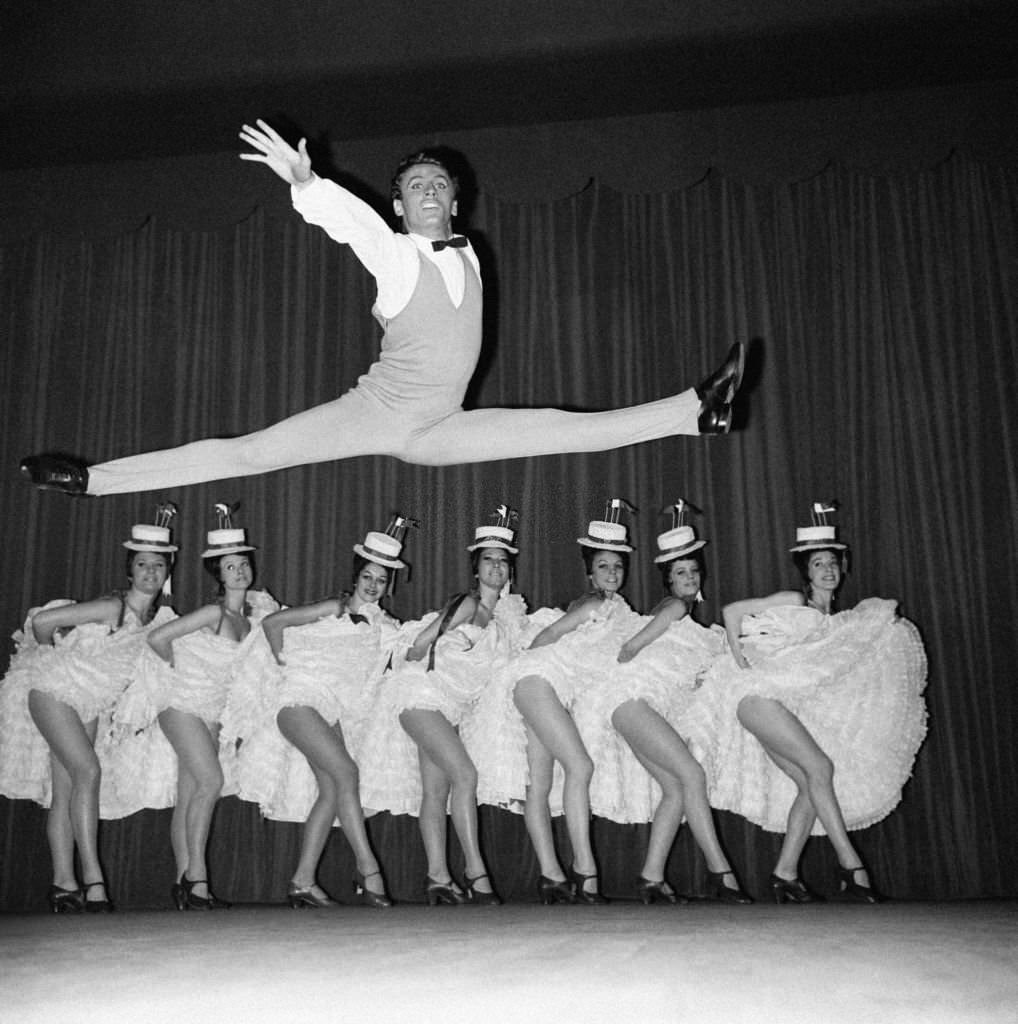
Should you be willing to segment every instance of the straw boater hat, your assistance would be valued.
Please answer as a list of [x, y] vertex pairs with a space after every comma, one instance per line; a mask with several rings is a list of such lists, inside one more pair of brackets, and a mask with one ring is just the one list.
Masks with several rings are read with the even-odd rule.
[[846, 550], [848, 546], [836, 539], [836, 526], [827, 523], [827, 514], [836, 510], [835, 502], [815, 502], [811, 507], [812, 526], [796, 528], [796, 544], [788, 550], [792, 553], [823, 549]]
[[131, 538], [123, 543], [124, 548], [134, 551], [168, 553], [178, 552], [179, 547], [171, 543], [170, 522], [177, 512], [176, 506], [170, 502], [157, 506], [155, 524], [137, 524], [131, 527]]
[[678, 499], [676, 503], [661, 510], [666, 511], [671, 510], [673, 518], [673, 528], [657, 536], [657, 545], [659, 553], [654, 559], [654, 563], [663, 563], [687, 556], [705, 546], [706, 541], [696, 539], [695, 533], [692, 527], [684, 524], [685, 513], [692, 507], [683, 499]]
[[387, 568], [396, 569], [406, 568], [406, 563], [399, 558], [403, 547], [402, 539], [407, 529], [418, 525], [417, 521], [400, 515], [395, 515], [384, 533], [368, 531], [362, 544], [354, 544], [353, 549], [355, 553], [368, 560]]
[[234, 528], [232, 522], [232, 515], [238, 506], [231, 507], [224, 504], [215, 504], [214, 509], [218, 522], [218, 528], [207, 533], [207, 549], [200, 555], [203, 559], [256, 550], [255, 547], [246, 543], [246, 533], [244, 529]]
[[480, 526], [475, 529], [474, 544], [468, 545], [467, 550], [471, 552], [481, 548], [501, 548], [512, 554], [517, 554], [519, 549], [513, 546], [516, 531], [511, 528], [510, 524], [518, 519], [518, 512], [503, 503], [492, 513], [491, 518], [495, 520], [494, 524]]
[[604, 521], [590, 521], [586, 537], [577, 538], [577, 542], [582, 546], [621, 552], [631, 552], [635, 549], [627, 543], [627, 530], [625, 525], [619, 522], [619, 517], [623, 508], [630, 512], [636, 511], [623, 499], [614, 498], [607, 500]]

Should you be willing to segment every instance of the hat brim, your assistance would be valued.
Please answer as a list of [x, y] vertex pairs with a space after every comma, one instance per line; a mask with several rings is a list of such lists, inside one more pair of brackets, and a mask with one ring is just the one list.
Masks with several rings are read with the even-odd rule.
[[507, 543], [497, 540], [487, 540], [468, 546], [465, 550], [472, 552], [479, 549], [492, 548], [497, 548], [505, 550], [513, 554], [519, 554], [519, 549], [511, 546]]
[[229, 545], [219, 548], [209, 548], [201, 554], [201, 558], [208, 558], [252, 551], [257, 550], [253, 545]]
[[174, 553], [179, 551], [179, 547], [171, 544], [165, 545], [160, 545], [150, 542], [124, 541], [123, 547], [130, 550], [138, 552], [169, 553]]
[[848, 545], [844, 543], [836, 541], [810, 541], [793, 547], [787, 550], [791, 553], [807, 551], [830, 549], [843, 551], [848, 549]]
[[634, 548], [627, 544], [608, 541], [595, 541], [589, 538], [578, 538], [576, 542], [582, 546], [602, 550], [630, 553], [634, 552]]
[[406, 563], [399, 559], [387, 559], [375, 553], [367, 551], [361, 544], [354, 543], [353, 548], [354, 552], [367, 560], [387, 568], [398, 569], [402, 569], [407, 567]]
[[682, 548], [664, 553], [654, 558], [654, 563], [664, 563], [682, 558], [702, 548], [706, 545], [707, 541], [703, 540], [698, 540]]

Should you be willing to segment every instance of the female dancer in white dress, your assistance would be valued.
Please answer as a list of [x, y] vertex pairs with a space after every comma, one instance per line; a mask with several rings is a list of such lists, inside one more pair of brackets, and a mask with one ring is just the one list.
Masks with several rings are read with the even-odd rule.
[[[318, 864], [337, 818], [357, 860], [354, 895], [363, 904], [381, 909], [392, 905], [366, 831], [360, 796], [359, 753], [368, 713], [385, 668], [398, 640], [398, 622], [381, 607], [397, 570], [407, 567], [401, 559], [402, 536], [413, 521], [396, 515], [385, 533], [369, 532], [362, 544], [355, 544], [351, 592], [315, 603], [281, 610], [263, 620], [262, 627], [271, 659], [263, 648], [254, 648], [245, 669], [249, 678], [236, 692], [239, 700], [228, 715], [227, 732], [243, 740], [238, 757], [238, 778], [241, 797], [257, 801], [267, 818], [304, 821], [299, 860], [289, 885], [287, 899], [293, 909], [339, 907], [317, 882]], [[250, 684], [267, 692], [262, 701], [244, 700]], [[257, 716], [258, 703], [270, 709], [267, 718]]]
[[[621, 643], [632, 634], [637, 617], [618, 591], [625, 580], [630, 552], [625, 526], [617, 521], [624, 501], [611, 498], [605, 520], [590, 522], [587, 536], [579, 539], [590, 589], [540, 632], [515, 666], [513, 700], [526, 725], [528, 774], [524, 812], [525, 822], [540, 865], [539, 895], [544, 903], [603, 903], [590, 837], [590, 786], [594, 765], [571, 713], [576, 697], [591, 675], [616, 658]], [[563, 804], [573, 859], [567, 877], [558, 860], [552, 831], [550, 799], [556, 761], [564, 771]]]
[[170, 894], [177, 909], [227, 909], [230, 903], [215, 896], [208, 884], [206, 848], [214, 810], [223, 788], [224, 777], [219, 755], [219, 728], [239, 650], [253, 626], [276, 603], [250, 590], [255, 575], [244, 530], [232, 528], [228, 506], [216, 505], [220, 528], [207, 533], [207, 548], [202, 554], [205, 567], [218, 582], [219, 599], [152, 631], [146, 640], [159, 660], [149, 655], [147, 672], [144, 665], [115, 715], [115, 722], [140, 724], [130, 710], [141, 690], [148, 689], [152, 710], [157, 713], [158, 726], [176, 755], [176, 793], [170, 836], [177, 870]]
[[[101, 767], [94, 748], [99, 718], [108, 714], [130, 680], [148, 629], [172, 616], [171, 609], [159, 605], [177, 547], [170, 543], [169, 521], [176, 510], [170, 505], [160, 507], [156, 525], [136, 524], [128, 541], [127, 575], [131, 583], [126, 590], [83, 603], [56, 601], [30, 612], [9, 671], [0, 689], [0, 792], [9, 797], [31, 799], [49, 808], [47, 832], [53, 863], [53, 881], [47, 897], [53, 912], [108, 911], [112, 909], [100, 865], [97, 842]], [[77, 852], [83, 885], [79, 885], [73, 864]]]
[[[384, 686], [376, 713], [379, 725], [372, 743], [374, 762], [386, 765], [381, 772], [373, 771], [364, 800], [367, 806], [418, 815], [428, 868], [424, 894], [429, 905], [470, 903], [492, 905], [501, 903], [491, 883], [478, 841], [477, 772], [458, 731], [492, 678], [522, 646], [527, 623], [524, 599], [509, 593], [514, 560], [518, 550], [510, 523], [518, 517], [515, 511], [502, 504], [496, 512], [497, 524], [476, 528], [474, 543], [468, 546], [476, 586], [468, 593], [454, 596], [440, 612], [423, 619], [404, 661]], [[464, 855], [464, 884], [461, 888], [452, 878], [447, 859], [447, 810]], [[413, 746], [395, 741], [390, 727], [394, 715], [415, 746], [420, 780], [413, 771]]]
[[695, 746], [700, 746], [713, 806], [734, 810], [766, 829], [785, 833], [770, 885], [775, 901], [805, 903], [817, 898], [798, 877], [798, 863], [810, 832], [826, 832], [838, 856], [841, 897], [872, 903], [881, 900], [847, 832], [879, 821], [897, 804], [925, 731], [925, 654], [915, 626], [896, 615], [896, 602], [869, 598], [850, 610], [834, 614], [836, 595], [843, 579], [845, 547], [825, 518], [832, 506], [813, 505], [814, 525], [797, 530], [797, 542], [791, 550], [803, 576], [804, 589], [730, 603], [723, 611], [732, 656], [715, 662], [694, 713]]
[[[694, 530], [682, 522], [686, 505], [681, 501], [675, 505], [675, 526], [657, 538], [659, 553], [654, 561], [660, 566], [666, 595], [650, 616], [640, 619], [641, 627], [620, 646], [615, 666], [606, 666], [588, 690], [579, 696], [574, 714], [591, 751], [611, 750], [612, 757], [595, 756], [596, 766], [591, 788], [591, 809], [597, 815], [621, 822], [652, 821], [648, 847], [636, 891], [643, 903], [679, 901], [665, 877], [666, 862], [684, 815], [707, 862], [710, 896], [727, 902], [745, 904], [753, 900], [740, 888], [717, 836], [708, 799], [704, 771], [682, 740], [683, 721], [703, 672], [725, 648], [724, 631], [702, 627], [693, 618], [705, 573], [701, 550], [706, 542], [695, 538]], [[614, 750], [597, 735], [612, 726], [626, 742], [622, 750]]]

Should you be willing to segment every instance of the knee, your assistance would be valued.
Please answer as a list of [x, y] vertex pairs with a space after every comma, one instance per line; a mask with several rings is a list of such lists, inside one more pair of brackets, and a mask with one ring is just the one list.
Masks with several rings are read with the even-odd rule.
[[219, 798], [224, 784], [224, 777], [220, 767], [217, 763], [210, 766], [195, 778], [195, 796], [200, 799], [214, 801]]
[[594, 763], [585, 751], [570, 758], [568, 762], [563, 763], [564, 772], [571, 781], [589, 786], [594, 772]]
[[452, 780], [453, 787], [461, 791], [466, 791], [476, 793], [478, 782], [478, 776], [476, 768], [473, 763], [468, 761], [464, 764], [457, 767], [455, 774]]
[[235, 447], [233, 454], [238, 464], [244, 467], [264, 472], [285, 467], [289, 461], [279, 442], [274, 440], [264, 432], [257, 432], [232, 441]]
[[75, 786], [91, 788], [99, 786], [101, 778], [101, 767], [97, 756], [91, 750], [88, 756], [83, 757], [74, 766], [71, 772], [72, 782]]
[[826, 786], [833, 784], [834, 770], [834, 765], [830, 758], [821, 751], [815, 759], [809, 770], [809, 775], [814, 781]]

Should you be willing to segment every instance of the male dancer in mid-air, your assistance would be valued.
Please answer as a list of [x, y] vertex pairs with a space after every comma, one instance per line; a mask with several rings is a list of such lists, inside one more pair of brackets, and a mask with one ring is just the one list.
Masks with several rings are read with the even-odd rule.
[[96, 496], [173, 487], [370, 454], [386, 454], [414, 464], [447, 465], [550, 454], [603, 451], [666, 436], [727, 433], [731, 423], [731, 404], [743, 376], [744, 344], [734, 344], [724, 364], [695, 389], [636, 407], [593, 413], [571, 413], [555, 409], [489, 409], [464, 411], [460, 405], [480, 354], [482, 328], [482, 294], [477, 257], [466, 238], [452, 234], [452, 219], [457, 211], [457, 180], [437, 155], [423, 151], [403, 159], [392, 181], [392, 206], [406, 233], [394, 233], [375, 211], [337, 184], [313, 174], [304, 138], [295, 150], [264, 121], [241, 130], [240, 138], [256, 151], [241, 153], [241, 159], [264, 163], [290, 186], [294, 207], [308, 223], [319, 225], [335, 240], [349, 245], [378, 283], [373, 312], [383, 328], [380, 357], [347, 393], [332, 401], [297, 414], [264, 429], [237, 438], [211, 439], [89, 466], [76, 459], [46, 453], [22, 460], [21, 472], [40, 487]]

